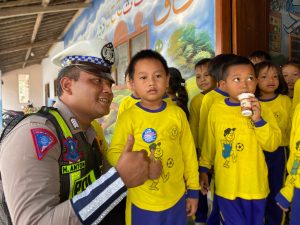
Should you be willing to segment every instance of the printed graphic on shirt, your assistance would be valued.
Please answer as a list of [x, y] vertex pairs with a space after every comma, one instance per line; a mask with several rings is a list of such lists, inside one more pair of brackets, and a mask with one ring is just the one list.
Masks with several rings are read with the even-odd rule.
[[144, 142], [145, 141], [147, 143], [151, 143], [155, 141], [157, 137], [157, 132], [152, 128], [148, 128], [144, 130], [142, 134], [142, 138]]
[[40, 128], [33, 128], [35, 129], [31, 129], [31, 133], [34, 144], [35, 152], [36, 150], [36, 155], [38, 160], [41, 160], [51, 148], [52, 147], [58, 142], [57, 139], [54, 134], [50, 131], [46, 129]]
[[291, 177], [289, 182], [292, 184], [294, 184], [294, 183], [297, 178], [298, 172], [299, 174], [300, 158], [300, 140], [296, 142], [296, 148], [294, 161], [292, 166], [290, 174], [291, 174]]
[[169, 135], [170, 139], [174, 140], [177, 139], [179, 132], [178, 133], [178, 128], [175, 126], [171, 126], [169, 129]]
[[[150, 152], [154, 151], [154, 159], [162, 161], [163, 151], [162, 147], [161, 146], [161, 142], [156, 142], [158, 143], [152, 143], [149, 147]], [[166, 173], [163, 165], [161, 176], [157, 179], [153, 180], [153, 181], [149, 188], [151, 189], [149, 190], [154, 190], [158, 191], [160, 189], [157, 186], [159, 182], [160, 177], [164, 183], [169, 179], [169, 173], [170, 172]], [[174, 165], [174, 162], [173, 163]]]
[[78, 141], [76, 139], [72, 138], [68, 138], [64, 140], [63, 143], [65, 150], [65, 154], [64, 152], [63, 157], [64, 161], [77, 162], [81, 157], [81, 153], [78, 152]]
[[253, 121], [251, 121], [253, 120], [249, 118], [247, 121], [248, 128], [250, 129], [254, 129], [255, 126]]
[[276, 118], [277, 121], [280, 121], [281, 120], [280, 111], [277, 111], [273, 113], [275, 118]]
[[229, 168], [230, 166], [229, 164], [230, 162], [235, 163], [237, 160], [237, 153], [238, 151], [242, 151], [244, 149], [244, 145], [242, 143], [238, 143], [234, 144], [236, 128], [228, 128], [224, 130], [224, 138], [225, 139], [221, 140], [222, 148], [222, 155], [225, 160], [224, 164], [222, 165], [226, 168]]

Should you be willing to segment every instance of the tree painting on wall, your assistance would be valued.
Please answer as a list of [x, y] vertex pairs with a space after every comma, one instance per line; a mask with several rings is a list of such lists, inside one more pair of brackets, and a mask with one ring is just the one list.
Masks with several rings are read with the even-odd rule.
[[182, 74], [186, 75], [190, 75], [190, 74], [194, 69], [194, 65], [200, 60], [204, 58], [210, 58], [214, 57], [214, 52], [213, 48], [211, 44], [211, 39], [208, 33], [204, 31], [196, 32], [195, 24], [188, 24], [190, 25], [180, 27], [174, 31], [169, 40], [169, 45], [167, 51], [168, 56], [171, 61], [175, 64]]

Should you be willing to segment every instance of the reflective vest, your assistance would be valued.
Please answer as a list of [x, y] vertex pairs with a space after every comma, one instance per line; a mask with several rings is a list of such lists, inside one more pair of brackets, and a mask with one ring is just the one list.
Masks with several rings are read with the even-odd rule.
[[99, 140], [103, 138], [101, 126], [95, 121], [91, 124], [96, 132], [96, 137], [91, 146], [88, 142], [83, 131], [73, 135], [66, 123], [59, 113], [55, 109], [50, 109], [48, 112], [56, 119], [54, 120], [47, 116], [47, 117], [53, 124], [55, 126], [61, 146], [61, 155], [58, 162], [59, 166], [61, 188], [60, 189], [60, 198], [61, 202], [71, 198], [85, 190], [87, 186], [91, 184], [102, 175], [103, 161], [102, 159]]

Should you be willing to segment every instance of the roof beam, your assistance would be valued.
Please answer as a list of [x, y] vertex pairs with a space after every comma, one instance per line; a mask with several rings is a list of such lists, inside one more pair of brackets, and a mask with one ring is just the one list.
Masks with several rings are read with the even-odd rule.
[[57, 42], [57, 40], [53, 39], [51, 40], [37, 42], [30, 44], [25, 44], [13, 47], [8, 47], [10, 48], [3, 49], [0, 51], [0, 55], [6, 54], [18, 51], [25, 50], [29, 48], [35, 48], [44, 46], [51, 45]]
[[35, 4], [40, 2], [40, 0], [20, 0], [16, 1], [12, 1], [4, 2], [0, 3], [0, 8], [4, 8], [11, 7], [21, 6], [31, 4]]
[[[32, 35], [31, 40], [31, 44], [33, 44], [35, 40], [39, 29], [44, 15], [43, 13], [38, 13], [35, 24]], [[31, 53], [32, 48], [30, 47], [29, 47], [26, 54], [23, 66], [23, 68], [25, 67]], [[42, 0], [42, 5], [43, 7], [47, 7], [50, 2], [50, 0]]]
[[14, 17], [36, 14], [41, 13], [50, 13], [59, 12], [72, 11], [88, 7], [92, 4], [89, 3], [72, 3], [68, 4], [63, 4], [59, 5], [49, 6], [46, 7], [42, 5], [38, 6], [22, 6], [14, 8], [8, 8], [4, 10], [0, 10], [0, 19]]

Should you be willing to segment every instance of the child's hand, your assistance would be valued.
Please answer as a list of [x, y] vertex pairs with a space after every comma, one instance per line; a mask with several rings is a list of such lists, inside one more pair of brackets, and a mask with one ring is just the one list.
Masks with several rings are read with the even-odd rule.
[[186, 208], [187, 216], [192, 216], [196, 213], [198, 205], [198, 199], [192, 198], [187, 198], [186, 203]]
[[200, 181], [201, 191], [203, 195], [206, 195], [208, 193], [209, 187], [208, 177], [207, 173], [203, 172], [200, 172]]
[[285, 212], [289, 211], [287, 210], [289, 209], [285, 208], [282, 206], [277, 202], [277, 204], [281, 209], [282, 210]]
[[162, 172], [162, 164], [161, 160], [156, 160], [154, 157], [154, 151], [151, 151], [150, 155], [149, 172], [149, 179], [158, 179]]
[[262, 119], [261, 116], [261, 106], [257, 98], [254, 97], [249, 99], [251, 102], [251, 103], [253, 114], [251, 117], [253, 121], [253, 122], [257, 122], [261, 120]]

